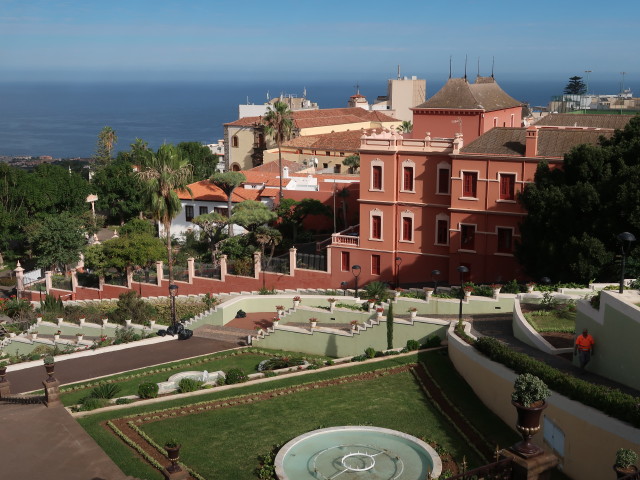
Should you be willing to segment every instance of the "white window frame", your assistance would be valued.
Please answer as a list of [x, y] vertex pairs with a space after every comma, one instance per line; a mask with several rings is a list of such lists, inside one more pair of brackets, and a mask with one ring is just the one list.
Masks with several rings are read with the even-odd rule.
[[[476, 170], [460, 170], [461, 188], [461, 195], [458, 200], [472, 200], [476, 201], [479, 199], [478, 194], [479, 185], [480, 181], [480, 171]], [[465, 174], [467, 173], [471, 174], [476, 173], [476, 197], [470, 197], [464, 196], [464, 188]]]
[[[378, 192], [384, 192], [384, 178], [385, 170], [383, 161], [379, 159], [375, 159], [371, 161], [370, 170], [370, 180], [369, 191]], [[373, 183], [373, 166], [377, 166], [381, 167], [380, 185], [380, 189], [374, 188]]]
[[[401, 212], [399, 222], [399, 233], [400, 233], [398, 241], [401, 243], [415, 243], [415, 213], [409, 210], [405, 210], [404, 212]], [[404, 223], [404, 218], [410, 218], [412, 227], [410, 234], [410, 240], [404, 240], [404, 229], [403, 231]]]
[[[516, 185], [518, 182], [518, 177], [516, 172], [498, 172], [497, 176], [498, 178], [498, 197], [496, 201], [500, 203], [517, 203], [516, 198]], [[502, 176], [514, 176], [514, 196], [513, 200], [505, 199], [500, 198], [501, 192], [501, 180]]]
[[[451, 164], [444, 162], [442, 162], [437, 165], [436, 170], [437, 175], [436, 176], [436, 185], [435, 190], [437, 195], [451, 195]], [[447, 192], [445, 193], [439, 191], [440, 183], [439, 184], [440, 176], [440, 170], [447, 170], [448, 172], [449, 181], [447, 184]]]
[[[383, 213], [380, 209], [376, 208], [369, 212], [369, 240], [372, 241], [382, 242], [384, 238], [384, 217]], [[374, 238], [372, 235], [373, 217], [375, 216], [380, 217], [380, 238]]]
[[[460, 246], [459, 251], [470, 252], [477, 252], [477, 245], [478, 229], [478, 225], [473, 223], [459, 222], [460, 242]], [[463, 225], [475, 228], [474, 229], [474, 248], [472, 249], [464, 248], [462, 242], [462, 229]]]
[[438, 222], [443, 220], [446, 221], [447, 227], [447, 231], [450, 232], [450, 219], [448, 215], [441, 213], [436, 215], [435, 222], [435, 232], [434, 245], [445, 246], [449, 246], [450, 237], [449, 233], [446, 238], [446, 243], [438, 243]]
[[[401, 169], [401, 179], [400, 192], [405, 193], [416, 193], [416, 175], [415, 173], [416, 169], [415, 162], [408, 159], [403, 161], [400, 167]], [[404, 168], [412, 168], [412, 182], [413, 190], [406, 190], [404, 183]]]

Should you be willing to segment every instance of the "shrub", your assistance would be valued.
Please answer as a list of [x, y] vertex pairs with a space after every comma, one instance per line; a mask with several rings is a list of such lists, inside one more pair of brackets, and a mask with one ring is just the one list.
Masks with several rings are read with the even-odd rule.
[[179, 387], [178, 389], [180, 393], [184, 393], [191, 392], [198, 390], [203, 386], [203, 382], [190, 378], [182, 378], [179, 383]]
[[501, 293], [517, 294], [522, 292], [519, 284], [518, 283], [514, 278], [512, 281], [506, 283], [501, 289]]
[[124, 397], [120, 398], [118, 398], [115, 403], [118, 405], [128, 404], [132, 403], [132, 400], [128, 398]]
[[539, 377], [526, 373], [518, 376], [514, 384], [514, 390], [512, 394], [512, 400], [520, 404], [525, 407], [529, 407], [539, 402], [546, 400], [551, 394], [550, 390], [547, 386]]
[[493, 296], [493, 290], [491, 286], [489, 285], [476, 285], [470, 284], [473, 288], [473, 295], [476, 296], [482, 296], [492, 298]]
[[616, 455], [615, 466], [624, 469], [634, 466], [639, 456], [632, 450], [623, 448], [617, 449]]
[[589, 300], [592, 307], [595, 309], [599, 310], [600, 306], [601, 295], [601, 291], [598, 291], [597, 294], [593, 295]]
[[139, 385], [138, 390], [138, 396], [143, 399], [155, 398], [158, 396], [159, 386], [155, 383], [147, 382]]
[[116, 309], [112, 314], [110, 318], [113, 322], [123, 324], [126, 319], [131, 319], [133, 323], [142, 324], [150, 318], [155, 317], [156, 313], [155, 309], [150, 303], [139, 297], [138, 293], [134, 291], [129, 291], [119, 295]]
[[363, 295], [367, 298], [371, 298], [376, 300], [376, 302], [382, 302], [387, 300], [392, 295], [387, 284], [383, 282], [378, 281], [374, 281], [366, 285], [363, 290]]
[[428, 337], [423, 345], [423, 348], [432, 348], [440, 346], [441, 342], [441, 338], [437, 335], [433, 335]]
[[244, 371], [238, 368], [234, 368], [225, 373], [225, 384], [229, 385], [234, 384], [246, 382], [248, 378]]
[[90, 396], [92, 398], [111, 399], [117, 396], [121, 389], [119, 385], [112, 383], [101, 382], [100, 384], [91, 391]]
[[640, 411], [637, 407], [637, 399], [633, 396], [605, 386], [593, 384], [564, 373], [528, 356], [528, 355], [512, 351], [509, 346], [503, 344], [494, 338], [486, 337], [481, 337], [473, 344], [478, 350], [494, 361], [498, 362], [513, 370], [518, 374], [525, 373], [530, 373], [542, 379], [551, 389], [560, 394], [594, 408], [610, 416], [631, 424], [636, 428], [640, 427]]
[[262, 361], [258, 366], [258, 371], [275, 370], [289, 367], [302, 365], [305, 363], [305, 359], [301, 357], [275, 357]]
[[107, 406], [110, 403], [108, 399], [102, 398], [87, 397], [82, 400], [81, 405], [79, 409], [81, 411], [88, 411], [93, 410]]
[[418, 341], [411, 339], [406, 342], [406, 347], [407, 351], [414, 351], [419, 349], [420, 345]]
[[376, 351], [374, 348], [370, 347], [369, 347], [365, 349], [365, 354], [367, 358], [374, 358], [376, 353]]

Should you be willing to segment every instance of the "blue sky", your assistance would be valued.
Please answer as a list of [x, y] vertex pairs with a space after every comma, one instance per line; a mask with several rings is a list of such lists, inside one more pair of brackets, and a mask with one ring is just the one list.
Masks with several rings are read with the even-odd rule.
[[640, 2], [614, 0], [607, 2], [483, 0], [434, 1], [428, 0], [385, 1], [325, 0], [272, 1], [154, 0], [69, 1], [0, 0], [0, 80], [196, 80], [317, 79], [362, 78], [366, 76], [394, 77], [398, 63], [404, 73], [427, 77], [448, 75], [449, 55], [453, 56], [453, 76], [463, 75], [465, 54], [468, 58], [469, 73], [475, 75], [479, 57], [482, 74], [489, 74], [494, 56], [498, 78], [565, 78], [592, 69], [591, 79], [619, 81], [623, 70], [630, 83], [639, 77], [637, 24]]

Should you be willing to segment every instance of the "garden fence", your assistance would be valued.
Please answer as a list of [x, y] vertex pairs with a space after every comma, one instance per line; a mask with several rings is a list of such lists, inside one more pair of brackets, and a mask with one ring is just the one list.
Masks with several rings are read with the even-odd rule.
[[307, 254], [303, 253], [297, 253], [296, 268], [301, 269], [305, 269], [323, 271], [327, 271], [327, 259], [326, 255]]
[[286, 274], [290, 274], [290, 263], [289, 254], [278, 257], [274, 257], [269, 261], [268, 257], [262, 257], [261, 262], [263, 272], [264, 271], [276, 273]]
[[194, 268], [195, 266], [194, 272], [196, 277], [199, 277], [215, 279], [221, 279], [221, 270], [219, 265], [210, 264], [198, 262], [194, 262]]

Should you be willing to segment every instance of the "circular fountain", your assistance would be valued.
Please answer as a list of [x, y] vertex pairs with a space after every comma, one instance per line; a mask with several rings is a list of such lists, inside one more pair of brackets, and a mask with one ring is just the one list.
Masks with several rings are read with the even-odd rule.
[[275, 459], [276, 474], [280, 480], [330, 480], [335, 479], [346, 480], [350, 479], [367, 480], [424, 480], [429, 473], [433, 479], [441, 474], [442, 464], [438, 455], [432, 447], [415, 437], [398, 431], [383, 428], [358, 426], [339, 426], [312, 431], [295, 438], [281, 448]]

